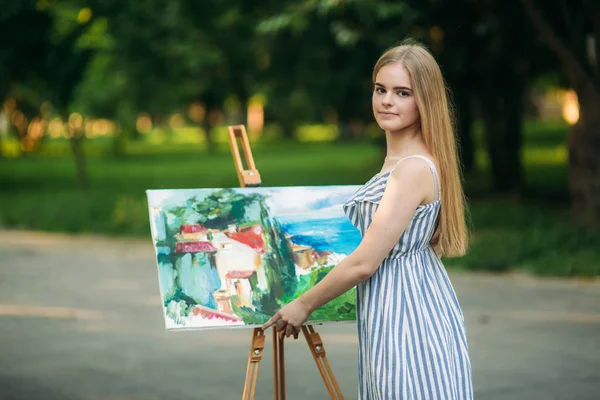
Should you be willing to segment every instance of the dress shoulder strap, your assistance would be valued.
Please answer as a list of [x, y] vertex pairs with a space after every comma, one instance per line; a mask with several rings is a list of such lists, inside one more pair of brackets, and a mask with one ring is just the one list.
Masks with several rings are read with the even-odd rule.
[[439, 199], [440, 185], [437, 170], [435, 165], [432, 160], [427, 157], [420, 155], [412, 155], [403, 158], [396, 162], [396, 164], [392, 170], [393, 171], [399, 163], [407, 159], [412, 158], [419, 158], [425, 161], [429, 166], [433, 176], [434, 184], [434, 201], [437, 201]]

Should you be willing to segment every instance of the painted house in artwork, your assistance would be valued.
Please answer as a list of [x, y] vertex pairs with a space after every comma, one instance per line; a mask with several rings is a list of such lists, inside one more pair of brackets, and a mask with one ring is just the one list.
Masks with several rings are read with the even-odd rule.
[[180, 226], [179, 232], [176, 234], [176, 238], [180, 241], [205, 241], [209, 240], [208, 237], [209, 230], [201, 224], [184, 224]]
[[291, 235], [287, 234], [284, 236], [288, 242], [292, 251], [294, 262], [299, 269], [298, 274], [303, 274], [309, 272], [310, 269], [316, 266], [327, 264], [328, 260], [328, 256], [332, 253], [325, 251], [318, 252], [313, 247], [306, 245], [301, 245], [294, 243]]
[[252, 295], [257, 290], [267, 290], [268, 284], [262, 258], [265, 252], [265, 245], [262, 226], [258, 224], [239, 228], [234, 223], [224, 230], [209, 229], [200, 224], [183, 224], [174, 236], [176, 240], [174, 251], [176, 255], [175, 269], [180, 281], [182, 292], [199, 303], [191, 314], [208, 317], [212, 310], [216, 310], [214, 317], [236, 320], [232, 306], [253, 308]]
[[236, 296], [237, 305], [240, 307], [245, 307], [254, 308], [252, 304], [252, 297], [253, 287], [256, 287], [256, 271], [247, 270], [245, 271], [231, 271], [227, 273], [225, 278], [227, 283], [227, 287], [230, 292], [231, 293]]
[[265, 252], [265, 245], [263, 235], [263, 229], [261, 225], [257, 224], [240, 229], [234, 225], [230, 225], [227, 230], [215, 233], [211, 241], [219, 250], [216, 256], [216, 263], [222, 283], [220, 290], [217, 294], [223, 302], [227, 299], [231, 300], [232, 296], [236, 296], [235, 300], [239, 306], [244, 306], [252, 308], [252, 293], [258, 290], [267, 290], [268, 284], [262, 257]]

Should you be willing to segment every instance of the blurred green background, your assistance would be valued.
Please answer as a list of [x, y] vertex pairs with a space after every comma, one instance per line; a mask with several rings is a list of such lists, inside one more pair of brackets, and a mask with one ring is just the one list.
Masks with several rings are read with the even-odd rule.
[[363, 0], [283, 1], [196, 1], [188, 0], [121, 2], [109, 0], [23, 1], [2, 1], [0, 12], [0, 223], [6, 228], [150, 237], [145, 189], [167, 188], [236, 187], [238, 183], [227, 139], [227, 125], [245, 124], [251, 138], [254, 158], [265, 186], [362, 184], [380, 169], [384, 154], [383, 136], [371, 116], [371, 70], [380, 53], [409, 35], [425, 43], [437, 57], [448, 81], [457, 114], [456, 123], [473, 236], [468, 255], [444, 261], [451, 268], [494, 271], [522, 270], [544, 275], [592, 277], [600, 274], [600, 111], [600, 39], [589, 16], [600, 10], [593, 2], [573, 5], [563, 13], [554, 12], [557, 1], [369, 1]]

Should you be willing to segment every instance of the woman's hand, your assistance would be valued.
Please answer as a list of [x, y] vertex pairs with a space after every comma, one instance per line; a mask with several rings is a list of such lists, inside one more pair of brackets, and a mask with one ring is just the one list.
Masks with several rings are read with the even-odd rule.
[[261, 327], [265, 330], [276, 324], [275, 328], [278, 332], [285, 331], [286, 338], [292, 335], [296, 338], [301, 330], [301, 327], [308, 318], [311, 312], [307, 306], [297, 299], [282, 308]]

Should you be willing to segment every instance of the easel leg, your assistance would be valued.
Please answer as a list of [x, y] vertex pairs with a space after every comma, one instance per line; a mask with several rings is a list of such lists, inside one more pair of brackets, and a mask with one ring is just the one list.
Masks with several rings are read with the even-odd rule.
[[262, 358], [265, 339], [264, 332], [259, 328], [254, 328], [253, 333], [250, 352], [247, 366], [246, 377], [242, 399], [245, 400], [249, 399], [250, 400], [254, 399], [257, 379], [258, 378], [259, 364]]
[[332, 399], [338, 399], [343, 400], [344, 398], [342, 392], [334, 375], [330, 365], [327, 359], [325, 350], [320, 336], [311, 325], [305, 326], [303, 324], [302, 329], [303, 333], [311, 351], [323, 380]]
[[285, 336], [283, 332], [279, 333], [274, 329], [272, 329], [273, 333], [273, 348], [274, 350], [273, 355], [274, 377], [274, 400], [285, 400], [286, 396], [285, 379], [285, 365], [284, 342]]

